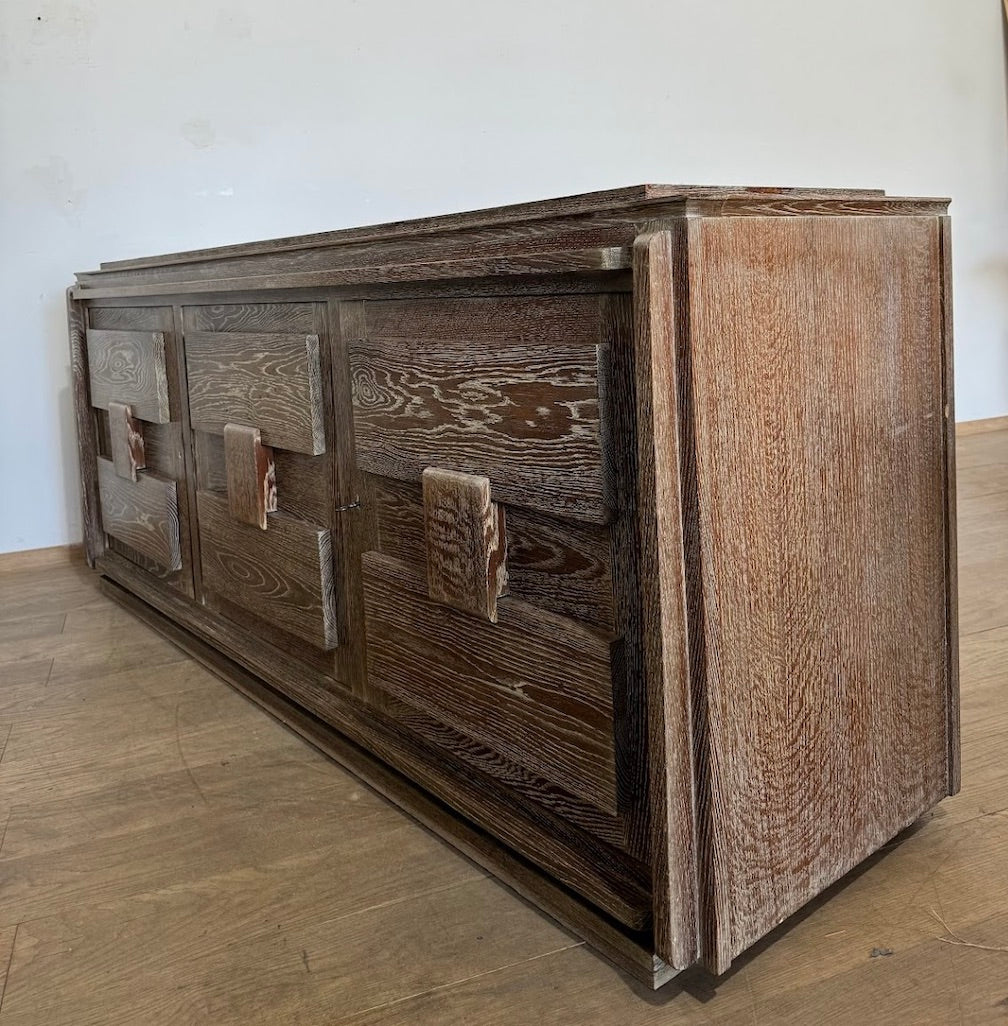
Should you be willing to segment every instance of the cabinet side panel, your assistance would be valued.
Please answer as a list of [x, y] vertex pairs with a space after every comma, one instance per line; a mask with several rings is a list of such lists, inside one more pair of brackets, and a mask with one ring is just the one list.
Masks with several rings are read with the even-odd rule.
[[948, 791], [947, 489], [940, 222], [934, 217], [807, 217], [706, 219], [692, 222], [690, 234], [691, 381], [705, 660], [704, 694], [709, 747], [714, 907], [721, 909], [718, 969], [940, 800]]

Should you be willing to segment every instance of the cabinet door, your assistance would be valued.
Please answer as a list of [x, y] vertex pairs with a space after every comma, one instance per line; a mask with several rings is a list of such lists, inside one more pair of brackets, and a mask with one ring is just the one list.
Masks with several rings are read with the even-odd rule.
[[360, 558], [368, 683], [376, 702], [425, 743], [441, 749], [520, 803], [545, 809], [625, 851], [636, 850], [636, 803], [643, 793], [642, 747], [627, 690], [636, 686], [637, 632], [634, 579], [632, 435], [611, 400], [613, 378], [626, 372], [629, 359], [629, 298], [619, 295], [382, 301], [342, 305], [340, 320], [350, 364], [355, 456], [372, 543]]
[[107, 538], [107, 549], [188, 596], [194, 595], [190, 557], [190, 528], [183, 443], [182, 405], [176, 332], [172, 307], [94, 307], [89, 308], [86, 338], [90, 395], [96, 421], [98, 481], [102, 526]]
[[189, 415], [194, 435], [197, 475], [197, 515], [201, 585], [204, 603], [246, 630], [328, 676], [341, 678], [337, 653], [341, 640], [338, 577], [334, 546], [337, 523], [334, 496], [329, 359], [324, 306], [308, 303], [185, 306], [183, 313]]

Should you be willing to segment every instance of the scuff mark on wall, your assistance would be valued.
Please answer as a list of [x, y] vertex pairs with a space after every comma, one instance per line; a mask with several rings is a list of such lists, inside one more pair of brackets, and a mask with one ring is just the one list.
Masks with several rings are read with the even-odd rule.
[[71, 168], [66, 159], [58, 155], [48, 157], [46, 163], [33, 166], [28, 169], [26, 174], [59, 212], [65, 216], [76, 216], [83, 208], [87, 193], [86, 189], [75, 188]]
[[207, 119], [193, 119], [181, 125], [181, 135], [196, 148], [203, 149], [211, 147], [216, 140], [216, 132], [212, 124]]

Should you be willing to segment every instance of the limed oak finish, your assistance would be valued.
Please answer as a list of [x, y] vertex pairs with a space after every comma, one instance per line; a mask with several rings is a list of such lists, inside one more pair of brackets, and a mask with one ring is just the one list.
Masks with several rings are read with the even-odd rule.
[[890, 198], [879, 192], [645, 186], [493, 210], [109, 264], [78, 276], [69, 305], [86, 551], [109, 593], [652, 987], [697, 962], [720, 974], [747, 948], [959, 786], [948, 201]]

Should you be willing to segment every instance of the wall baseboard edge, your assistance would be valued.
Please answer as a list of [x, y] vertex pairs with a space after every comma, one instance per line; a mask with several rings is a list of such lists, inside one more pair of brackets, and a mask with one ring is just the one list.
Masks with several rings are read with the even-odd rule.
[[956, 435], [960, 437], [1000, 430], [1008, 430], [1008, 415], [976, 420], [956, 422]]
[[83, 547], [81, 543], [28, 550], [0, 553], [0, 573], [36, 569], [84, 561]]

